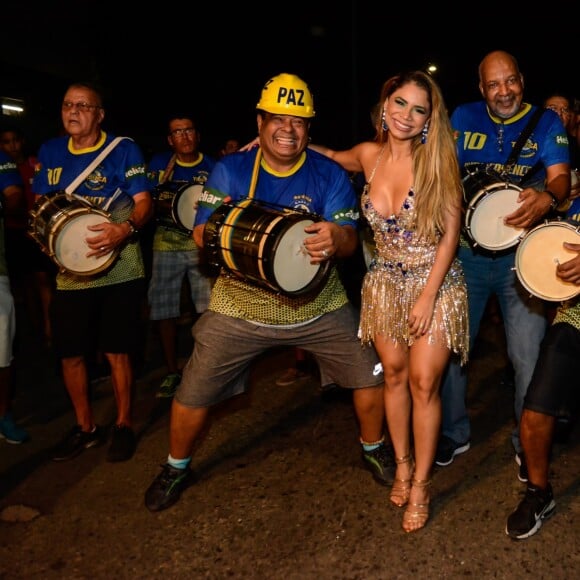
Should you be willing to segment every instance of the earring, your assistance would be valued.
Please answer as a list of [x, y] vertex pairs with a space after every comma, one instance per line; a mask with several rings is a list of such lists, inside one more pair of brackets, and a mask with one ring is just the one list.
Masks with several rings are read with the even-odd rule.
[[427, 121], [424, 126], [421, 132], [421, 144], [425, 144], [427, 142], [427, 138], [429, 129], [429, 121]]
[[388, 129], [388, 127], [386, 123], [385, 112], [383, 108], [381, 119], [381, 124], [382, 130], [386, 132]]

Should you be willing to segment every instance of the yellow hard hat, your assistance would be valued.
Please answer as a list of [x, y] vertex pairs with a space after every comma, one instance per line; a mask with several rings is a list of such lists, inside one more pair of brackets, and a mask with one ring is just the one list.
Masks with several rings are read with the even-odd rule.
[[256, 108], [270, 113], [288, 115], [307, 118], [311, 118], [315, 116], [312, 94], [308, 86], [302, 79], [295, 75], [286, 73], [282, 73], [269, 79], [265, 84], [262, 90], [260, 100], [257, 105]]

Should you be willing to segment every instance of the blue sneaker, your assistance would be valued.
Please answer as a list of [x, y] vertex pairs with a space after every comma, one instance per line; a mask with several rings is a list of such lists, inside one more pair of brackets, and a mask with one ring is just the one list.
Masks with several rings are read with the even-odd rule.
[[0, 418], [0, 439], [6, 439], [7, 442], [11, 444], [20, 444], [29, 440], [29, 435], [25, 430], [15, 424], [10, 414], [8, 413]]

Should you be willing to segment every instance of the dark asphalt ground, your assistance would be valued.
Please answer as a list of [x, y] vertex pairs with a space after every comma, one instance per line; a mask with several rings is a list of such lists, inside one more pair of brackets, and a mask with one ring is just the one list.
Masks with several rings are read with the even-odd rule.
[[[51, 353], [36, 348], [26, 337], [20, 337], [14, 414], [31, 434], [30, 442], [14, 446], [0, 440], [0, 580], [39, 579], [139, 578], [284, 579], [498, 578], [573, 579], [580, 577], [579, 430], [576, 426], [568, 443], [555, 447], [551, 473], [558, 509], [537, 535], [523, 542], [513, 542], [504, 534], [505, 520], [523, 493], [510, 441], [512, 398], [501, 323], [484, 324], [471, 360], [468, 403], [473, 424], [472, 448], [448, 467], [434, 470], [432, 516], [425, 530], [407, 535], [401, 529], [402, 512], [389, 504], [388, 490], [376, 484], [362, 465], [356, 427], [349, 394], [337, 388], [322, 395], [314, 377], [285, 388], [275, 387], [274, 380], [291, 363], [291, 352], [274, 351], [256, 363], [251, 392], [217, 408], [192, 463], [199, 479], [171, 509], [153, 515], [143, 506], [143, 495], [168, 452], [168, 403], [153, 396], [164, 373], [155, 331], [150, 327], [136, 388], [135, 423], [140, 438], [136, 455], [128, 462], [113, 465], [105, 461], [106, 447], [88, 450], [71, 462], [52, 463], [49, 452], [75, 420]], [[114, 402], [109, 380], [103, 380], [92, 389], [97, 421], [107, 426], [114, 419]], [[188, 324], [179, 327], [183, 361], [192, 347]]]

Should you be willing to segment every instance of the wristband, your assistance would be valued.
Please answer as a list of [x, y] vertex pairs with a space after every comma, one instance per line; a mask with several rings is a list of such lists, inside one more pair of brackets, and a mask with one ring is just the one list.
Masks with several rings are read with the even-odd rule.
[[554, 210], [560, 205], [560, 201], [558, 199], [552, 191], [546, 189], [545, 192], [546, 193], [551, 197], [550, 210]]
[[129, 224], [130, 230], [130, 237], [132, 238], [136, 237], [139, 232], [133, 220], [129, 219], [127, 219], [125, 223]]

